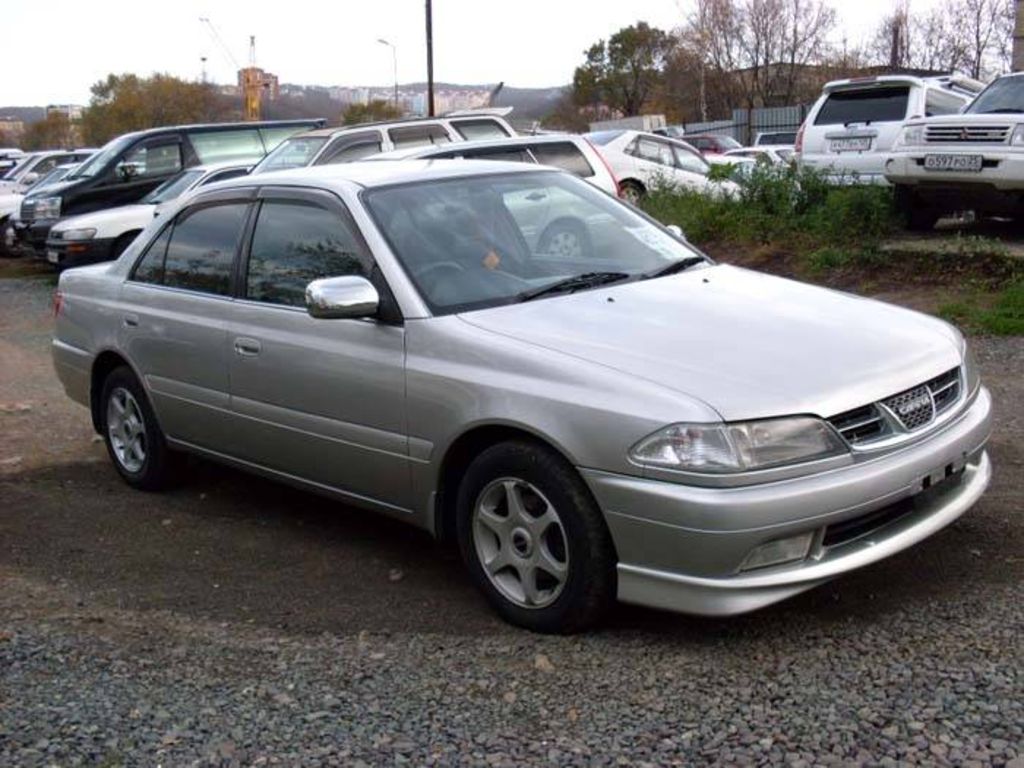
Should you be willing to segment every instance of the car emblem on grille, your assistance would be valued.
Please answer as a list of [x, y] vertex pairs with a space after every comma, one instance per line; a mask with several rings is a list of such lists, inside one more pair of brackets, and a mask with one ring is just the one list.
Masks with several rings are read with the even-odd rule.
[[962, 128], [960, 134], [960, 139], [963, 141], [967, 141], [971, 138], [967, 128]]
[[934, 403], [932, 395], [927, 386], [920, 386], [882, 401], [885, 406], [890, 410], [907, 430], [914, 430], [931, 422], [934, 417]]

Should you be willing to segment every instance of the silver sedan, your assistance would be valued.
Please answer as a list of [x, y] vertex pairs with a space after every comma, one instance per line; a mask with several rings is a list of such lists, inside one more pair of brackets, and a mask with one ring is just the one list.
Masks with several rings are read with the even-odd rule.
[[[205, 188], [150, 225], [117, 262], [64, 271], [56, 294], [55, 366], [69, 396], [87, 406], [121, 477], [137, 489], [161, 489], [180, 472], [182, 453], [195, 453], [407, 521], [457, 543], [472, 578], [502, 617], [533, 630], [567, 632], [591, 626], [614, 599], [699, 614], [735, 614], [768, 605], [904, 549], [949, 524], [979, 500], [991, 477], [986, 451], [992, 406], [961, 333], [941, 321], [899, 308], [711, 262], [679, 235], [570, 174], [518, 164], [412, 161], [342, 165], [242, 178]], [[557, 197], [562, 223], [586, 231], [591, 247], [575, 256], [544, 251], [533, 212]]]

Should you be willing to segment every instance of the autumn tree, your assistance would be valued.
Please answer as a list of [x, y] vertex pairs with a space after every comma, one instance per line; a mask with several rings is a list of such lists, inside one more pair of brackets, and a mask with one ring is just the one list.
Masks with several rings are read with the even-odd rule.
[[580, 106], [602, 104], [627, 116], [640, 114], [656, 88], [660, 85], [663, 65], [674, 44], [673, 38], [666, 32], [639, 21], [636, 25], [621, 29], [608, 39], [597, 42], [586, 51], [584, 64], [575, 70], [573, 81], [573, 99]]
[[402, 116], [401, 111], [392, 104], [383, 100], [372, 100], [365, 104], [354, 103], [346, 107], [341, 116], [342, 125], [350, 125], [368, 122], [392, 120]]
[[140, 77], [134, 74], [110, 75], [106, 79], [93, 85], [90, 103], [83, 115], [82, 128], [86, 143], [100, 145], [120, 134], [159, 126], [240, 119], [239, 108], [229, 107], [209, 84], [187, 81], [165, 74], [155, 74], [149, 77]]
[[29, 151], [36, 150], [71, 148], [78, 143], [75, 129], [68, 117], [60, 112], [50, 112], [44, 119], [31, 124], [25, 129], [21, 142], [24, 149]]

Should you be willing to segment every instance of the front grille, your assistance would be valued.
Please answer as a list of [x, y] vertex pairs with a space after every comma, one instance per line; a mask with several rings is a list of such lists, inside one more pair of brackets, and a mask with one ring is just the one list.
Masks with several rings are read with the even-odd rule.
[[20, 210], [19, 216], [22, 221], [33, 221], [36, 206], [35, 202], [26, 199], [22, 203]]
[[926, 143], [975, 143], [990, 144], [1005, 143], [1011, 129], [1009, 125], [976, 125], [972, 126], [952, 125], [934, 125], [926, 128], [925, 137]]
[[954, 407], [961, 398], [962, 390], [960, 368], [954, 368], [920, 385], [882, 400], [844, 412], [830, 418], [829, 422], [849, 444], [855, 446], [864, 445], [901, 431], [913, 432], [932, 423], [937, 416]]
[[853, 445], [869, 441], [882, 435], [886, 432], [886, 425], [874, 404], [848, 411], [829, 420], [845, 440]]
[[961, 389], [961, 380], [959, 368], [954, 368], [926, 383], [930, 391], [934, 402], [936, 416], [951, 408], [960, 399]]

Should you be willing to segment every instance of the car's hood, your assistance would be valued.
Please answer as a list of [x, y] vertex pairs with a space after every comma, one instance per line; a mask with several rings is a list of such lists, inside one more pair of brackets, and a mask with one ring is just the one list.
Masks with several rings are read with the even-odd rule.
[[1024, 122], [1024, 114], [1016, 113], [993, 113], [985, 114], [963, 113], [943, 115], [908, 120], [908, 124], [919, 124], [945, 126], [1009, 124]]
[[[144, 228], [154, 217], [154, 206], [150, 204], [132, 204], [74, 216], [63, 220], [53, 227], [54, 232], [87, 227], [99, 229], [114, 227], [120, 232]], [[98, 237], [106, 236], [99, 233]]]
[[791, 414], [814, 414], [826, 417], [878, 400], [923, 382], [960, 363], [959, 337], [951, 327], [933, 318], [890, 305], [729, 266], [697, 268], [683, 274], [461, 314], [461, 318], [474, 326], [651, 381], [706, 402], [728, 421]]

